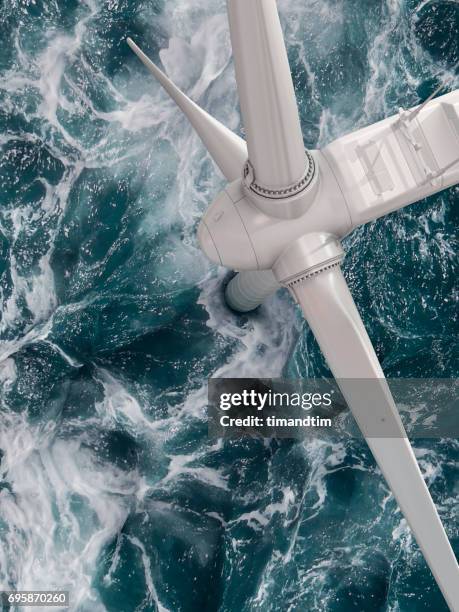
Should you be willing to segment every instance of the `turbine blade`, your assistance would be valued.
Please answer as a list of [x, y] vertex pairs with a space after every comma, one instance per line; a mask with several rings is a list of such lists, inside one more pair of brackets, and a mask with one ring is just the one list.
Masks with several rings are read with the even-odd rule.
[[304, 146], [297, 106], [287, 55], [275, 0], [228, 0], [228, 13], [238, 89], [250, 160], [253, 168], [257, 184], [272, 189], [280, 189], [294, 184], [302, 178], [309, 166]]
[[[416, 460], [382, 370], [348, 287], [340, 269], [335, 268], [291, 286], [291, 290], [299, 303], [310, 326], [353, 414], [397, 502], [409, 525], [451, 610], [457, 610], [459, 603], [459, 567]], [[384, 427], [394, 431], [390, 437], [379, 437], [375, 430], [375, 422], [386, 419]], [[356, 384], [356, 379], [372, 379], [369, 394], [362, 393], [362, 387]]]
[[127, 43], [133, 51], [157, 80], [186, 116], [205, 146], [210, 155], [228, 181], [232, 182], [242, 176], [243, 167], [247, 159], [247, 147], [243, 140], [202, 109], [177, 88], [172, 82], [141, 50], [129, 37]]

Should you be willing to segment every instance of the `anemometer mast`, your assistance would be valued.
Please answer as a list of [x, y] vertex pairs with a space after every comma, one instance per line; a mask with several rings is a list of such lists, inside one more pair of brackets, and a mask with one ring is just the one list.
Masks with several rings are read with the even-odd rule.
[[293, 84], [278, 13], [274, 2], [230, 2], [228, 8], [233, 54], [249, 158], [244, 167], [244, 182], [248, 196], [260, 210], [277, 217], [290, 218], [304, 213], [311, 202], [313, 194], [307, 199], [305, 192], [317, 176], [313, 157], [305, 150]]

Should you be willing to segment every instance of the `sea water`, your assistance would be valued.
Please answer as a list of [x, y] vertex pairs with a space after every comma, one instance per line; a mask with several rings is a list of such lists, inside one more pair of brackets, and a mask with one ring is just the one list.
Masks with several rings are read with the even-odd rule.
[[[225, 183], [194, 132], [124, 42], [130, 35], [189, 96], [226, 125], [242, 134], [224, 0], [1, 0], [0, 7], [0, 269], [1, 278], [0, 585], [2, 589], [69, 590], [72, 611], [254, 612], [443, 611], [447, 609], [431, 574], [365, 444], [360, 441], [209, 441], [206, 420], [206, 382], [209, 377], [327, 376], [329, 372], [308, 327], [288, 295], [281, 291], [253, 314], [239, 317], [225, 307], [222, 288], [227, 274], [208, 263], [197, 246], [196, 230], [200, 217]], [[458, 88], [459, 4], [445, 0], [278, 0], [307, 147], [313, 148], [424, 100], [439, 84]], [[355, 231], [346, 241], [344, 272], [387, 376], [454, 378], [457, 374], [457, 264], [458, 188], [453, 188]], [[416, 440], [414, 450], [455, 550], [459, 553], [457, 440]]]

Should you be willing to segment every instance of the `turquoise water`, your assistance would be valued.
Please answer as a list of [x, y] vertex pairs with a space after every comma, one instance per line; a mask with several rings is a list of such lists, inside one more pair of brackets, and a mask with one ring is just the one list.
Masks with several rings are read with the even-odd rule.
[[[445, 611], [441, 595], [365, 445], [358, 441], [208, 442], [205, 413], [208, 376], [320, 376], [328, 373], [316, 343], [289, 297], [281, 292], [251, 316], [237, 317], [226, 309], [221, 294], [226, 272], [210, 265], [198, 249], [195, 234], [200, 217], [224, 183], [191, 129], [128, 48], [124, 39], [130, 35], [189, 95], [232, 129], [241, 130], [224, 1], [218, 0], [3, 0], [0, 4], [0, 266], [1, 281], [0, 587], [12, 589], [68, 589], [73, 611], [256, 612]], [[452, 1], [390, 0], [279, 0], [307, 147], [321, 146], [344, 133], [419, 102], [442, 82], [459, 87], [459, 5]], [[458, 188], [454, 188], [356, 231], [346, 241], [345, 273], [387, 375], [410, 377], [457, 377], [457, 266]], [[459, 442], [416, 440], [416, 453], [455, 550], [459, 554]]]

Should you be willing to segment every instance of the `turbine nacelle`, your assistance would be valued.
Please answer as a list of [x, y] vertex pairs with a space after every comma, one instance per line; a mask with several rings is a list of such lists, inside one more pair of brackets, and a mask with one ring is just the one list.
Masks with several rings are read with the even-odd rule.
[[405, 114], [401, 119], [398, 114], [336, 140], [320, 151], [307, 152], [313, 172], [305, 187], [289, 196], [289, 189], [295, 191], [295, 187], [280, 189], [269, 197], [258, 188], [256, 175], [250, 171], [250, 162], [241, 167], [244, 177], [230, 183], [209, 208], [202, 221], [199, 237], [203, 250], [213, 262], [239, 271], [270, 270], [284, 251], [299, 238], [316, 232], [334, 235], [340, 239], [359, 226], [459, 182], [459, 91], [455, 90]]

